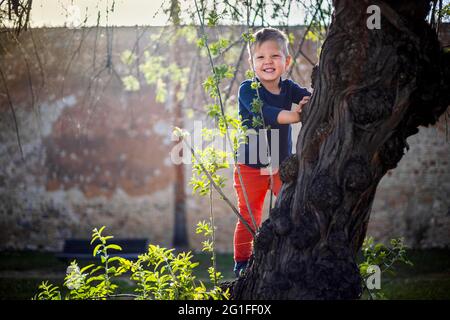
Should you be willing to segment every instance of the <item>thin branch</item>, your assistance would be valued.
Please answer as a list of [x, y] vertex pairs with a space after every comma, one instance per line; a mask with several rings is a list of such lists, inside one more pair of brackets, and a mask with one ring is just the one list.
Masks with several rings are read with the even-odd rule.
[[[35, 109], [35, 97], [33, 88], [33, 84], [32, 80], [30, 63], [28, 57], [27, 52], [24, 48], [21, 42], [20, 42], [15, 34], [9, 31], [8, 32], [12, 37], [13, 39], [17, 44], [23, 56], [26, 66], [28, 84], [29, 86], [31, 98], [31, 106], [34, 111]], [[7, 29], [6, 27], [2, 22], [3, 26], [3, 27]]]
[[[266, 150], [268, 158], [269, 176], [270, 182], [269, 186], [270, 192], [269, 211], [270, 210], [272, 209], [273, 197], [273, 183], [272, 160], [271, 153], [268, 141], [268, 130], [264, 131], [264, 135], [266, 146]], [[255, 69], [253, 56], [252, 47], [253, 46], [249, 45], [249, 49], [250, 51], [249, 53], [251, 62], [251, 66], [253, 73], [254, 78], [253, 81], [256, 81], [256, 73]], [[265, 123], [263, 112], [263, 106], [261, 106], [260, 111], [259, 109], [263, 127], [265, 130], [267, 127]], [[259, 88], [256, 88], [257, 98], [261, 101], [260, 95]], [[250, 34], [251, 27], [248, 23], [247, 28], [247, 32], [249, 32]], [[250, 10], [248, 6], [247, 11], [249, 15]], [[242, 179], [241, 180], [241, 184], [243, 184]], [[249, 19], [246, 20], [249, 21]]]
[[[244, 196], [245, 202], [247, 207], [253, 224], [256, 231], [258, 228], [256, 222], [249, 203], [248, 197], [245, 186], [243, 182], [242, 177], [240, 170], [239, 165], [236, 166], [241, 186], [242, 185]], [[217, 88], [219, 102], [222, 116], [223, 117], [226, 129], [227, 129], [229, 128], [224, 109], [223, 101], [221, 97], [221, 92], [218, 84], [215, 80], [216, 90]], [[202, 32], [205, 37], [206, 34], [204, 22], [201, 17], [199, 8], [198, 7], [197, 0], [194, 0], [195, 5], [197, 13], [200, 23]], [[205, 46], [207, 50], [209, 60], [212, 71], [215, 76], [215, 70], [211, 52], [208, 43], [207, 39], [205, 39]], [[226, 130], [226, 137], [230, 145], [233, 146], [229, 132]], [[237, 155], [233, 151], [233, 158], [235, 163], [237, 163]]]
[[[79, 43], [78, 46], [72, 54], [70, 59], [66, 66], [65, 71], [64, 69], [63, 81], [61, 91], [61, 96], [64, 96], [65, 82], [65, 80], [73, 62], [76, 56], [80, 53], [82, 45], [87, 36], [86, 34], [85, 36], [85, 28], [82, 28], [82, 35]], [[73, 34], [73, 36], [77, 31], [76, 29]], [[89, 29], [88, 33], [88, 35], [90, 31]]]
[[[236, 45], [244, 41], [242, 40], [244, 39], [239, 39], [235, 41], [227, 47], [221, 52], [221, 55], [225, 54], [228, 51]], [[213, 59], [214, 63], [215, 62], [220, 58], [220, 55]]]
[[442, 16], [442, 0], [439, 0], [438, 15], [436, 29], [436, 34], [439, 35], [440, 28], [441, 24]]
[[6, 93], [8, 99], [8, 103], [11, 110], [14, 122], [16, 135], [18, 143], [19, 149], [21, 153], [22, 160], [25, 160], [24, 157], [21, 141], [19, 131], [16, 114], [14, 108], [9, 91], [5, 77], [3, 72], [1, 68], [0, 69], [0, 74], [3, 81]]
[[221, 195], [224, 200], [230, 207], [236, 215], [238, 218], [252, 235], [254, 237], [255, 237], [255, 233], [247, 222], [243, 217], [238, 210], [224, 193], [220, 187], [216, 184], [210, 173], [204, 166], [200, 159], [198, 157], [191, 145], [184, 139], [181, 140], [184, 142], [191, 152], [191, 153], [197, 162], [200, 166], [202, 170], [207, 176], [211, 184], [217, 192]]
[[311, 20], [299, 44], [298, 49], [294, 56], [292, 60], [292, 65], [288, 73], [289, 78], [290, 77], [296, 64], [296, 60], [301, 53], [311, 65], [316, 65], [303, 53], [302, 49], [303, 45], [310, 30], [317, 14], [320, 10], [320, 8], [322, 4], [322, 0], [320, 0]]
[[231, 95], [231, 91], [237, 76], [238, 70], [240, 66], [240, 64], [246, 48], [246, 44], [244, 42], [244, 44], [241, 49], [241, 50], [237, 63], [236, 62], [234, 73], [228, 88], [228, 90], [225, 97], [225, 102], [226, 100], [227, 102]]
[[216, 254], [215, 247], [215, 224], [213, 210], [213, 203], [212, 190], [210, 187], [209, 197], [210, 195], [210, 217], [212, 229], [212, 243], [213, 247], [212, 254], [212, 258], [214, 273], [214, 284], [215, 288], [218, 284], [217, 275]]
[[90, 300], [106, 299], [111, 298], [117, 298], [126, 297], [133, 298], [137, 298], [141, 297], [139, 295], [131, 294], [110, 294], [112, 295], [99, 296], [94, 298], [90, 298]]

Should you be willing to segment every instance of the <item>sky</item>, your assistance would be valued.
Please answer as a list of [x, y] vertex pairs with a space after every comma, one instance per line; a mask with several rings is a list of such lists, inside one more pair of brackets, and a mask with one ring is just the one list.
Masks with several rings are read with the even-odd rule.
[[[54, 26], [80, 26], [87, 17], [86, 26], [96, 26], [98, 13], [101, 12], [100, 25], [106, 25], [106, 8], [111, 8], [114, 1], [115, 7], [114, 12], [110, 12], [108, 16], [108, 24], [120, 26], [149, 25], [163, 25], [167, 24], [167, 16], [162, 13], [161, 6], [165, 0], [114, 0], [72, 0], [34, 0], [31, 15], [31, 27]], [[289, 24], [294, 25], [303, 23], [304, 15], [304, 10], [295, 4], [291, 9]], [[186, 12], [189, 6], [194, 6], [194, 0], [181, 0], [182, 12]], [[189, 21], [189, 17], [185, 15], [185, 21]], [[166, 7], [168, 2], [170, 0], [166, 0]]]
[[[73, 26], [82, 23], [87, 16], [87, 25], [96, 25], [99, 10], [101, 14], [100, 25], [106, 25], [106, 8], [112, 8], [113, 0], [34, 0], [31, 15], [31, 24], [33, 27], [52, 26]], [[162, 14], [155, 15], [162, 4], [164, 0], [115, 0], [114, 12], [110, 12], [108, 18], [109, 25], [122, 25], [126, 26], [143, 25], [166, 25], [167, 17]]]

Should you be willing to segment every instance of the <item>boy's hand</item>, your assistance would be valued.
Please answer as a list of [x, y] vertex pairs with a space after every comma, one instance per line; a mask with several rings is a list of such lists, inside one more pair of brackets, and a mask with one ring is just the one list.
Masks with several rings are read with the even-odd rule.
[[304, 96], [300, 102], [299, 103], [297, 107], [296, 105], [293, 111], [295, 111], [299, 113], [301, 113], [302, 110], [305, 105], [309, 102], [310, 98], [310, 96]]

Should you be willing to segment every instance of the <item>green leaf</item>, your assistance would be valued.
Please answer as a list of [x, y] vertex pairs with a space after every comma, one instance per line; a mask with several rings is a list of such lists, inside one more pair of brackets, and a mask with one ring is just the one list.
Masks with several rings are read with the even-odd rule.
[[197, 45], [200, 49], [201, 48], [206, 46], [207, 36], [206, 35], [202, 36], [198, 41], [197, 39]]
[[247, 32], [242, 34], [242, 38], [247, 42], [253, 43], [255, 40], [255, 38], [252, 32]]
[[219, 19], [219, 16], [216, 11], [211, 11], [208, 16], [207, 19], [207, 25], [210, 27], [216, 26]]
[[117, 267], [112, 266], [114, 267], [111, 267], [106, 270], [108, 274], [111, 273], [115, 273], [117, 271], [116, 268]]
[[102, 226], [98, 232], [98, 233], [100, 236], [102, 232], [106, 227], [106, 226]]
[[290, 44], [294, 44], [295, 38], [295, 37], [294, 33], [290, 32], [288, 35], [289, 42]]
[[261, 87], [261, 85], [259, 81], [253, 81], [251, 84], [251, 88], [255, 90]]
[[122, 248], [118, 245], [114, 244], [110, 244], [106, 246], [106, 249], [109, 249], [122, 251]]
[[104, 280], [104, 276], [103, 274], [101, 275], [89, 278], [86, 282], [86, 284], [89, 284], [94, 281], [102, 281]]
[[82, 273], [86, 271], [96, 265], [94, 264], [90, 264], [90, 265], [83, 267], [80, 271], [80, 273]]
[[139, 90], [140, 89], [140, 85], [139, 81], [136, 77], [132, 75], [127, 75], [129, 76], [122, 77], [122, 82], [126, 91], [130, 91], [134, 92]]
[[255, 74], [253, 70], [247, 70], [245, 73], [245, 78], [248, 79], [253, 79], [255, 76]]
[[132, 52], [129, 50], [125, 50], [121, 55], [121, 61], [126, 65], [130, 65], [135, 61], [136, 57], [136, 55]]
[[319, 38], [313, 31], [309, 30], [305, 37], [305, 40], [311, 40], [313, 42], [318, 42], [319, 40]]
[[92, 245], [95, 241], [95, 240], [99, 239], [99, 236], [97, 235], [95, 235], [92, 239], [90, 243]]
[[109, 264], [110, 263], [116, 261], [120, 261], [118, 262], [122, 263], [121, 260], [122, 258], [123, 260], [123, 258], [116, 256], [114, 257], [112, 257], [108, 259]]
[[100, 249], [100, 248], [104, 246], [103, 244], [99, 244], [94, 248], [93, 252], [93, 256], [96, 257], [98, 252]]
[[263, 106], [263, 103], [261, 99], [257, 97], [256, 99], [255, 97], [251, 103], [251, 110], [255, 115], [259, 115]]
[[103, 266], [97, 266], [97, 267], [91, 270], [90, 273], [91, 275], [100, 270], [103, 269]]

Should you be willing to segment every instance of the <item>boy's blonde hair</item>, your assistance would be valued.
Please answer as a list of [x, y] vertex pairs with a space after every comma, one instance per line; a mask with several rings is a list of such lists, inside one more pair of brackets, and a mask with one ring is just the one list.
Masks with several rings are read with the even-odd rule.
[[255, 46], [260, 45], [265, 42], [271, 40], [277, 42], [281, 50], [286, 57], [289, 55], [288, 44], [288, 39], [286, 35], [281, 30], [274, 28], [266, 27], [268, 28], [263, 28], [254, 33], [254, 37], [255, 41], [253, 43], [249, 42], [248, 47], [249, 58], [251, 55]]

